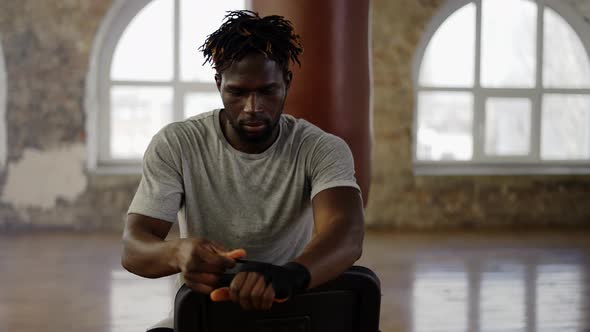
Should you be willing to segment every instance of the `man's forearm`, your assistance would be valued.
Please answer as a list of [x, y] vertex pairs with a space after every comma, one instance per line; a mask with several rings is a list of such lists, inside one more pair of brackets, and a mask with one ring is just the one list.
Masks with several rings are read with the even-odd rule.
[[174, 274], [180, 272], [176, 263], [176, 248], [179, 241], [165, 241], [153, 234], [143, 231], [135, 231], [131, 230], [125, 232], [123, 238], [123, 247], [122, 264], [128, 271], [141, 276], [149, 278], [157, 278]]
[[362, 245], [364, 234], [364, 229], [361, 222], [346, 223], [355, 225], [343, 232], [340, 226], [342, 222], [334, 221], [328, 226], [318, 232], [307, 246], [303, 252], [295, 261], [305, 266], [309, 271], [311, 275], [311, 281], [309, 287], [313, 288], [338, 276], [352, 266], [360, 257], [362, 253]]

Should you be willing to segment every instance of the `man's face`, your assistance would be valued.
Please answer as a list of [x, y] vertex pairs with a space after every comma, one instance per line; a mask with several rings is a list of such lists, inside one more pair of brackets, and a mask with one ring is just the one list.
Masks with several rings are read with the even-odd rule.
[[290, 72], [287, 78], [280, 67], [275, 61], [267, 59], [263, 54], [252, 54], [234, 63], [220, 74], [216, 75], [216, 83], [222, 99], [224, 107], [222, 121], [227, 121], [230, 126], [225, 126], [226, 136], [232, 145], [247, 146], [252, 144], [257, 145], [264, 145], [272, 143], [278, 133], [278, 124], [286, 98], [290, 80]]

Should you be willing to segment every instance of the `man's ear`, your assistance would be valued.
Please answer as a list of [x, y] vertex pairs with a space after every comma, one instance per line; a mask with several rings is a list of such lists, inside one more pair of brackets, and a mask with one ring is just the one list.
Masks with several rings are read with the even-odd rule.
[[287, 71], [285, 75], [285, 78], [286, 88], [289, 89], [292, 80], [293, 74], [291, 71]]
[[215, 81], [218, 91], [220, 91], [220, 89], [222, 78], [220, 73], [216, 73], [214, 77], [215, 79]]

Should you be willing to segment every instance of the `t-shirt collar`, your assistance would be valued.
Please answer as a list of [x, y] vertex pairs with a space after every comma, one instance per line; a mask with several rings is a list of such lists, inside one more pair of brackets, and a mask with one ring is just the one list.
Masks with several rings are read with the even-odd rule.
[[214, 123], [215, 129], [219, 139], [222, 143], [224, 147], [231, 151], [236, 155], [242, 158], [249, 159], [260, 159], [265, 157], [272, 153], [276, 148], [281, 138], [283, 131], [283, 116], [281, 115], [279, 122], [279, 133], [277, 137], [273, 143], [267, 149], [260, 153], [248, 153], [235, 149], [229, 142], [223, 133], [220, 123], [220, 113], [223, 109], [214, 109]]

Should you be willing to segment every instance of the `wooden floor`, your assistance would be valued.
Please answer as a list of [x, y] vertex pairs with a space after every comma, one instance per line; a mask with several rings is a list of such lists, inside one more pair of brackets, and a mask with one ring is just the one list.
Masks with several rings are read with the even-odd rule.
[[[415, 233], [367, 233], [363, 257], [359, 263], [375, 270], [382, 282], [381, 328], [383, 332], [404, 331], [528, 331], [590, 331], [590, 232], [553, 232], [505, 233], [500, 232], [419, 234]], [[45, 233], [41, 234], [0, 234], [0, 331], [12, 332], [47, 331], [128, 332], [141, 331], [167, 314], [171, 307], [174, 291], [171, 279], [148, 280], [133, 276], [121, 268], [119, 263], [120, 243], [118, 234], [102, 234]]]

